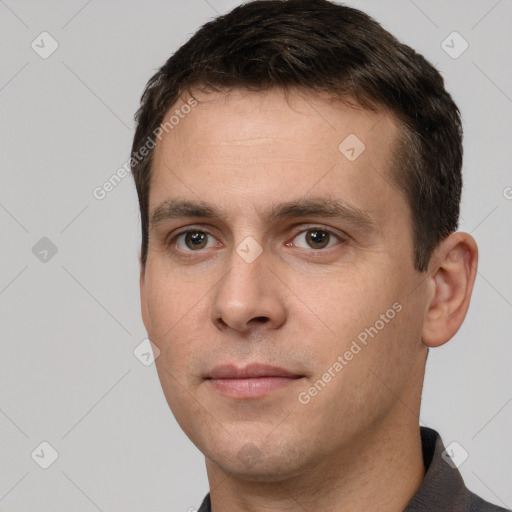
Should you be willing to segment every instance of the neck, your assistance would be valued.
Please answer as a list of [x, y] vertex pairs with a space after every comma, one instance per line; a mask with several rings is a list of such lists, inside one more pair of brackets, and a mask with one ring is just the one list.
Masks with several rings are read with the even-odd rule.
[[228, 475], [211, 461], [207, 460], [207, 467], [212, 507], [213, 512], [232, 510], [243, 512], [284, 512], [310, 510], [320, 510], [327, 512], [378, 510], [382, 512], [397, 512], [402, 511], [420, 486], [425, 474], [422, 453], [420, 433], [417, 418], [412, 413], [408, 423], [402, 418], [382, 424], [363, 433], [349, 447], [320, 462], [308, 464], [304, 470], [284, 480], [276, 475], [275, 481], [267, 482], [241, 480], [232, 475]]

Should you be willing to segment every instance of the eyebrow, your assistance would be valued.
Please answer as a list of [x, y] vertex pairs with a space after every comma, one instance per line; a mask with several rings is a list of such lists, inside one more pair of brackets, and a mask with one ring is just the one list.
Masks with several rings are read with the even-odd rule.
[[[269, 222], [285, 219], [307, 217], [317, 217], [334, 218], [345, 221], [356, 227], [363, 228], [369, 230], [375, 230], [378, 226], [374, 215], [367, 210], [362, 209], [341, 200], [328, 197], [309, 197], [271, 205], [263, 217]], [[154, 210], [150, 219], [150, 227], [154, 228], [166, 220], [188, 218], [221, 219], [230, 217], [224, 208], [211, 205], [205, 202], [180, 199], [168, 199], [161, 202]]]

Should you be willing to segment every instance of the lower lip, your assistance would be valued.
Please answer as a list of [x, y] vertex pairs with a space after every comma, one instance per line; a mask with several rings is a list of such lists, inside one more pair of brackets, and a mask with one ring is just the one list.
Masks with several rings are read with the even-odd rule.
[[255, 378], [235, 378], [209, 379], [208, 381], [214, 389], [222, 394], [235, 398], [241, 399], [262, 397], [280, 389], [284, 388], [296, 382], [299, 378], [285, 377], [259, 377]]

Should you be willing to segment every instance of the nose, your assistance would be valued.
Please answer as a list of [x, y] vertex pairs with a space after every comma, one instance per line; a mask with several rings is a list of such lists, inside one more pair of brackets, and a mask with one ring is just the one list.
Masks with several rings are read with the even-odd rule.
[[229, 260], [229, 268], [225, 275], [219, 282], [214, 293], [211, 314], [212, 323], [220, 330], [232, 330], [242, 334], [265, 326], [266, 329], [274, 329], [283, 325], [286, 319], [286, 308], [284, 302], [283, 284], [268, 267], [271, 259], [265, 250], [253, 261], [247, 260], [234, 250]]

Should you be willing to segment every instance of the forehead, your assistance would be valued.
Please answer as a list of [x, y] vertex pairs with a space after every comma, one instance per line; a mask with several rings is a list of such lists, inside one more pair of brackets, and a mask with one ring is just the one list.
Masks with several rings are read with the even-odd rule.
[[346, 202], [359, 202], [359, 208], [366, 210], [385, 205], [393, 195], [401, 196], [394, 186], [390, 168], [400, 131], [398, 121], [386, 111], [370, 111], [354, 105], [348, 105], [313, 92], [272, 90], [264, 92], [232, 91], [220, 93], [193, 93], [197, 103], [192, 109], [182, 109], [188, 98], [184, 98], [169, 110], [164, 122], [172, 115], [180, 119], [162, 138], [155, 149], [150, 197], [150, 210], [169, 197], [182, 197], [186, 199], [210, 199], [222, 203], [225, 209], [252, 206], [256, 209], [266, 201], [274, 205], [279, 197], [284, 201], [314, 193], [316, 197], [322, 194], [337, 195]]
[[190, 136], [195, 137], [194, 144], [199, 147], [215, 144], [237, 146], [262, 145], [268, 141], [280, 149], [294, 145], [316, 146], [317, 157], [322, 156], [317, 150], [327, 151], [338, 150], [339, 138], [352, 133], [365, 139], [365, 143], [381, 148], [393, 144], [400, 132], [398, 119], [391, 113], [383, 109], [369, 110], [362, 107], [353, 100], [339, 100], [314, 91], [272, 89], [267, 91], [257, 92], [235, 89], [222, 92], [195, 92], [193, 97], [197, 104], [193, 109], [184, 108], [192, 96], [184, 97], [171, 107], [163, 120], [170, 119], [177, 124], [165, 133], [159, 147], [169, 144], [185, 148], [183, 142], [190, 142]]

